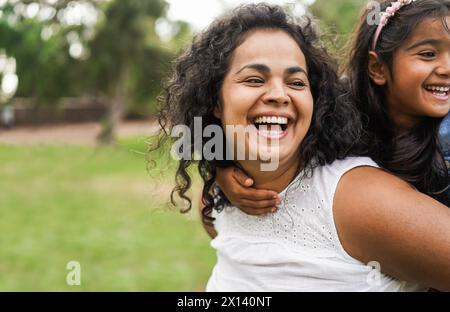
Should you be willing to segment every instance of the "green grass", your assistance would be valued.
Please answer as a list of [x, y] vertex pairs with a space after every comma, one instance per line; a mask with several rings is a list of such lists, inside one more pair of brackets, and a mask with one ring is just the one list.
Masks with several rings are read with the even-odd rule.
[[[167, 204], [173, 178], [174, 163], [169, 160], [167, 149], [155, 154], [158, 166], [149, 175], [144, 157], [146, 146], [143, 139], [133, 138], [121, 141], [119, 148], [99, 148], [75, 146], [0, 146], [0, 291], [200, 291], [204, 288], [215, 261], [215, 253], [209, 245], [210, 241], [197, 217], [196, 207], [190, 215], [182, 215], [175, 209], [170, 210]], [[81, 264], [81, 286], [68, 286], [66, 282], [67, 263], [74, 260]]]

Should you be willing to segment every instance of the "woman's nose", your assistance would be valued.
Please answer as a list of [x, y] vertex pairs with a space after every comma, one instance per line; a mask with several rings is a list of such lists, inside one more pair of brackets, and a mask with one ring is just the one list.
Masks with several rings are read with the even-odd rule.
[[291, 100], [286, 91], [282, 83], [277, 83], [271, 85], [269, 90], [265, 93], [263, 101], [267, 104], [271, 104], [284, 105], [289, 104]]

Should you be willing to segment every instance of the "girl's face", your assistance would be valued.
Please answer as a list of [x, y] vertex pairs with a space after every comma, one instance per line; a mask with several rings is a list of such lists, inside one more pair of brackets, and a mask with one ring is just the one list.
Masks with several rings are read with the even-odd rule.
[[[298, 161], [298, 149], [310, 126], [313, 112], [313, 98], [311, 92], [305, 57], [295, 40], [282, 30], [256, 30], [249, 33], [241, 45], [234, 51], [229, 70], [223, 82], [221, 93], [221, 104], [215, 115], [221, 119], [224, 128], [228, 125], [248, 127], [256, 136], [245, 136], [245, 150], [253, 155], [261, 156], [261, 151], [266, 151], [271, 145], [270, 154], [277, 153], [279, 162]], [[241, 142], [234, 141], [235, 150]]]
[[[450, 86], [450, 35], [442, 23], [442, 18], [428, 18], [419, 24], [408, 38], [394, 54], [392, 69], [387, 77], [387, 100], [390, 115], [400, 126], [410, 128], [423, 116], [436, 117], [443, 117], [449, 112], [450, 106], [449, 96]], [[450, 26], [450, 17], [446, 17], [446, 23]]]

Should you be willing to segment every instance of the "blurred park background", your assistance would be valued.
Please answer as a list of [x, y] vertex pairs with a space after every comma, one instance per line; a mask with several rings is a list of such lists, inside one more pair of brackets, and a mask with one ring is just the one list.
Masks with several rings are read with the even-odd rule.
[[[214, 265], [215, 255], [202, 228], [195, 203], [191, 214], [182, 214], [168, 204], [176, 164], [170, 160], [168, 147], [153, 155], [157, 167], [147, 171], [147, 147], [158, 128], [155, 118], [158, 108], [156, 99], [161, 90], [161, 84], [178, 52], [217, 15], [239, 4], [256, 1], [219, 0], [0, 0], [0, 286], [0, 291], [202, 291]], [[348, 39], [359, 12], [368, 1], [363, 0], [265, 1], [282, 5], [296, 15], [309, 14], [314, 16], [324, 31], [323, 39], [338, 59], [344, 59], [344, 43]], [[69, 261], [78, 261], [81, 267], [81, 285], [69, 286], [66, 282]], [[201, 186], [197, 177], [192, 197], [197, 198]]]

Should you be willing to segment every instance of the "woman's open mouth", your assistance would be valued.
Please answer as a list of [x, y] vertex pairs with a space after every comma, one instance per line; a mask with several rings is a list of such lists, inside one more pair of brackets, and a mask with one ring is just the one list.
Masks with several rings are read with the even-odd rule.
[[428, 86], [423, 87], [429, 92], [437, 99], [441, 101], [448, 101], [449, 97], [450, 85], [426, 85]]
[[288, 134], [288, 130], [291, 124], [290, 118], [285, 116], [272, 116], [266, 115], [268, 116], [260, 116], [255, 118], [253, 122], [258, 132], [258, 135], [270, 140], [275, 140], [275, 139], [279, 140], [283, 138]]

